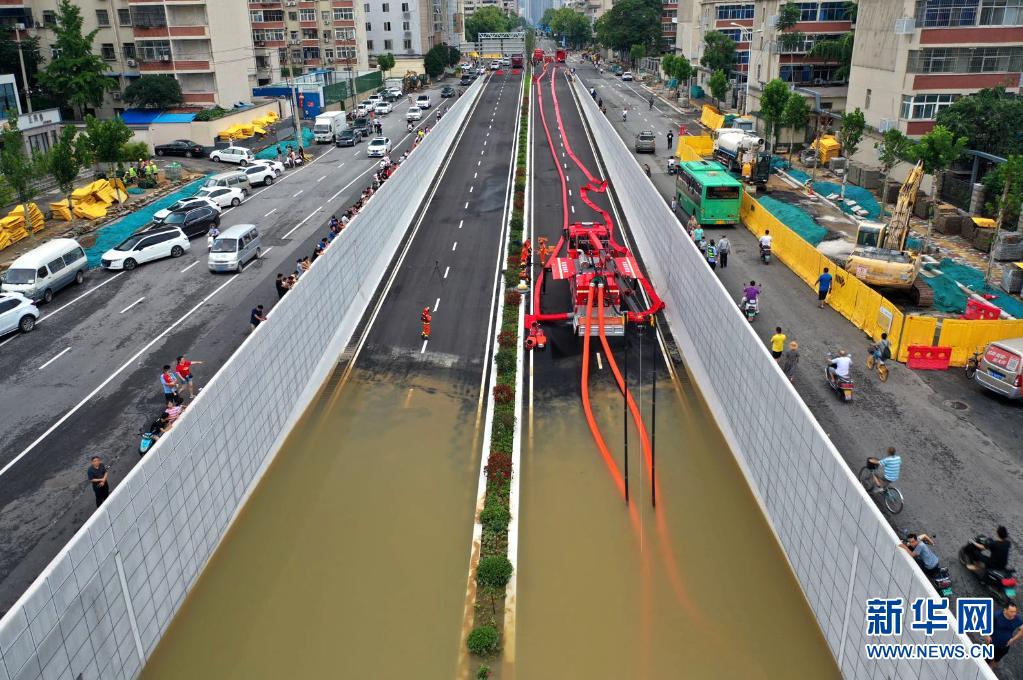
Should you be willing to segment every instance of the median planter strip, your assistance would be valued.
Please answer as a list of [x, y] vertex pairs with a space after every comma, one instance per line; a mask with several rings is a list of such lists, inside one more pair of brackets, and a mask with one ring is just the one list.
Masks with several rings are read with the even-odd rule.
[[473, 613], [473, 627], [465, 641], [468, 651], [479, 659], [473, 665], [474, 678], [491, 678], [491, 666], [482, 662], [483, 658], [499, 656], [506, 642], [508, 586], [514, 579], [514, 565], [509, 556], [509, 526], [517, 509], [512, 502], [517, 495], [516, 464], [519, 454], [520, 378], [524, 338], [522, 316], [524, 311], [522, 294], [517, 289], [521, 274], [519, 253], [524, 233], [524, 213], [528, 143], [528, 114], [531, 80], [527, 69], [524, 73], [520, 107], [520, 123], [514, 179], [513, 204], [509, 227], [503, 298], [500, 311], [501, 324], [497, 340], [498, 348], [495, 356], [496, 380], [492, 389], [493, 408], [491, 426], [490, 451], [484, 468], [485, 498], [478, 520], [482, 528], [479, 561], [476, 570], [476, 596]]

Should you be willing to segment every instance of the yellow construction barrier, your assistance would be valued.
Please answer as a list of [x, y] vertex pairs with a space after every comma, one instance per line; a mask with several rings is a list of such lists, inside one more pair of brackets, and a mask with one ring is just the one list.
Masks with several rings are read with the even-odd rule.
[[676, 156], [682, 161], [696, 161], [711, 157], [713, 153], [713, 139], [708, 135], [694, 136], [690, 135], [680, 136], [677, 147]]
[[724, 115], [719, 112], [717, 108], [707, 104], [703, 105], [700, 121], [701, 125], [711, 130], [716, 130], [724, 126]]
[[72, 192], [73, 212], [75, 216], [91, 220], [100, 219], [106, 216], [108, 209], [112, 204], [125, 201], [128, 196], [126, 189], [122, 181], [118, 179], [112, 180], [98, 180]]
[[[29, 233], [25, 223], [23, 206], [19, 204], [5, 217], [0, 220], [0, 250], [5, 248], [27, 237]], [[29, 203], [28, 207], [31, 230], [37, 232], [45, 227], [45, 218], [35, 203]]]
[[937, 318], [913, 315], [906, 317], [902, 332], [902, 342], [898, 352], [894, 353], [898, 361], [905, 362], [908, 357], [908, 347], [916, 345], [933, 346], [937, 322]]
[[1012, 338], [1023, 337], [1023, 320], [980, 320], [946, 319], [942, 323], [938, 346], [952, 347], [951, 365], [962, 367], [973, 352], [980, 351], [990, 342]]
[[50, 204], [50, 208], [51, 216], [55, 219], [71, 222], [72, 218], [72, 213], [66, 200], [61, 200], [61, 201]]

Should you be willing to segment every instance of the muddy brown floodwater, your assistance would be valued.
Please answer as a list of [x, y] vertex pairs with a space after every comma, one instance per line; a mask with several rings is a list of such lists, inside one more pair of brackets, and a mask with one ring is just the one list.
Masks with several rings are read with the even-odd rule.
[[368, 382], [358, 369], [334, 403], [321, 397], [293, 432], [212, 559], [143, 672], [145, 680], [193, 678], [198, 679], [414, 678], [450, 680], [456, 673], [479, 458], [478, 446], [473, 446], [476, 394], [451, 394], [441, 383]]
[[[616, 679], [623, 678], [766, 678], [840, 678], [840, 674], [780, 548], [704, 403], [684, 381], [675, 389], [664, 376], [657, 388], [656, 469], [659, 486], [657, 511], [651, 510], [649, 481], [635, 429], [630, 430], [630, 487], [635, 510], [628, 511], [594, 445], [577, 396], [534, 396], [532, 432], [524, 448], [518, 569], [517, 618], [513, 659], [506, 661], [501, 679], [568, 678]], [[598, 384], [591, 388], [594, 414], [621, 469], [623, 452], [622, 399], [598, 374]], [[649, 425], [651, 393], [634, 391]]]

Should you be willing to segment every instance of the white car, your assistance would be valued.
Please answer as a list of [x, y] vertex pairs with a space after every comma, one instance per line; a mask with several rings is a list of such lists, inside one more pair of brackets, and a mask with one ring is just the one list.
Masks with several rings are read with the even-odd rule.
[[631, 71], [627, 71], [623, 72], [621, 77], [623, 81], [632, 81], [634, 80], [633, 75]]
[[422, 109], [417, 106], [412, 106], [407, 110], [406, 115], [406, 121], [419, 121], [423, 118], [423, 113]]
[[269, 167], [273, 170], [276, 177], [283, 175], [285, 171], [285, 167], [283, 163], [272, 159], [258, 159], [253, 161], [252, 165], [264, 165]]
[[34, 327], [40, 311], [30, 299], [18, 293], [9, 292], [0, 294], [0, 336], [19, 330], [24, 333], [30, 332]]
[[[206, 187], [199, 190], [196, 195], [197, 196], [209, 199], [221, 207], [235, 207], [241, 204], [245, 200], [245, 195], [243, 191], [236, 187]], [[264, 169], [269, 173], [269, 169]]]
[[162, 227], [132, 235], [120, 244], [102, 254], [101, 264], [103, 268], [113, 270], [133, 270], [140, 264], [168, 257], [179, 257], [190, 250], [190, 240], [179, 227]]
[[156, 212], [153, 216], [153, 222], [158, 224], [163, 222], [171, 212], [194, 207], [200, 205], [205, 205], [215, 209], [219, 213], [221, 209], [219, 204], [203, 196], [194, 196], [181, 199], [164, 209]]
[[277, 176], [273, 167], [262, 164], [255, 164], [243, 170], [248, 178], [250, 186], [254, 186], [261, 184], [264, 186], [272, 185]]
[[385, 115], [390, 113], [393, 111], [393, 107], [391, 103], [384, 101], [380, 101], [375, 105], [374, 110], [376, 114], [381, 115]]
[[216, 162], [225, 162], [237, 164], [244, 167], [254, 162], [255, 159], [251, 150], [244, 147], [239, 147], [231, 146], [221, 149], [216, 149], [210, 153], [210, 159]]
[[387, 91], [393, 98], [400, 99], [405, 94], [400, 87], [390, 87]]
[[384, 98], [383, 94], [377, 93], [376, 94], [370, 95], [365, 101], [370, 104], [374, 106], [378, 103], [383, 102]]
[[490, 63], [490, 70], [494, 71], [499, 70], [501, 66], [500, 62], [495, 60]]
[[367, 149], [367, 156], [372, 157], [382, 157], [391, 152], [391, 140], [386, 137], [376, 137], [369, 142]]
[[358, 105], [356, 111], [356, 116], [363, 116], [367, 114], [374, 109], [374, 103], [366, 101], [368, 102], [363, 102]]
[[431, 108], [432, 104], [431, 97], [427, 94], [422, 94], [416, 97], [414, 105], [418, 107], [423, 110]]

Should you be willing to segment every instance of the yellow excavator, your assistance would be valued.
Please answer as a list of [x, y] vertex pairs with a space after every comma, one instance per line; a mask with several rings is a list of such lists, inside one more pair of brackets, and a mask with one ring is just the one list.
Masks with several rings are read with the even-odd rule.
[[869, 285], [904, 292], [916, 306], [929, 307], [933, 302], [933, 289], [918, 278], [922, 262], [920, 253], [906, 250], [910, 220], [923, 174], [922, 164], [918, 162], [901, 187], [896, 205], [888, 224], [865, 221], [859, 225], [856, 238], [856, 246], [845, 265], [846, 270]]

